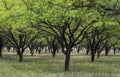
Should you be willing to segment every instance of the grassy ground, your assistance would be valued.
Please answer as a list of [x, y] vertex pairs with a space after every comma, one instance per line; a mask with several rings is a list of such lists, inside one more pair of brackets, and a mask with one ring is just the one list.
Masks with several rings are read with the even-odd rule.
[[104, 53], [99, 59], [95, 59], [95, 61], [94, 63], [90, 62], [90, 56], [85, 55], [83, 52], [78, 54], [77, 53], [73, 53], [71, 54], [70, 67], [70, 71], [66, 72], [64, 70], [64, 61], [65, 57], [62, 53], [58, 53], [56, 57], [54, 58], [53, 59], [50, 53], [44, 54], [46, 53], [41, 53], [40, 55], [36, 54], [33, 56], [31, 56], [27, 53], [24, 54], [24, 61], [21, 63], [18, 62], [18, 55], [17, 57], [16, 53], [12, 53], [4, 52], [3, 54], [3, 58], [4, 59], [0, 60], [0, 77], [120, 77], [120, 53], [115, 54], [117, 55], [112, 55], [112, 53], [111, 52], [109, 56], [104, 56]]

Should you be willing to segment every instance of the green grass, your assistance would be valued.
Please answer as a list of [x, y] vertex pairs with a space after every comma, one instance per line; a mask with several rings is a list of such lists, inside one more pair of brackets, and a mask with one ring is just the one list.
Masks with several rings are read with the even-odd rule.
[[0, 77], [120, 77], [120, 53], [115, 54], [117, 55], [111, 55], [114, 53], [110, 53], [110, 55], [105, 57], [103, 52], [102, 55], [99, 59], [96, 58], [94, 63], [90, 62], [90, 56], [86, 55], [85, 54], [84, 52], [77, 54], [78, 53], [73, 53], [71, 54], [70, 67], [70, 71], [66, 72], [64, 70], [64, 61], [65, 57], [62, 53], [58, 53], [56, 57], [54, 58], [52, 58], [51, 53], [47, 53], [45, 54], [44, 52], [38, 55], [38, 54], [33, 55], [35, 56], [30, 56], [29, 53], [25, 53], [24, 56], [24, 61], [20, 63], [18, 61], [18, 55], [17, 57], [16, 53], [12, 53], [4, 52], [3, 54], [3, 58], [4, 59], [0, 60]]

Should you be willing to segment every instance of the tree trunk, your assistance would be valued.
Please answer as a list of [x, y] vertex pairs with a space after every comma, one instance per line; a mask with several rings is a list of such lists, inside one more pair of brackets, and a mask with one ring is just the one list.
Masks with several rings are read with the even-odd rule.
[[105, 55], [108, 56], [108, 52], [109, 52], [108, 48], [105, 48]]
[[80, 47], [77, 47], [77, 53], [81, 52], [80, 51]]
[[97, 53], [97, 58], [101, 57], [100, 56], [100, 52]]
[[32, 57], [34, 53], [31, 49], [30, 52], [30, 53]]
[[69, 67], [70, 57], [70, 51], [66, 51], [65, 58], [65, 71], [69, 71]]
[[105, 55], [108, 56], [108, 51], [105, 50]]
[[94, 56], [96, 55], [92, 55], [91, 58], [91, 62], [94, 62]]
[[0, 58], [2, 58], [2, 53], [3, 41], [1, 37], [0, 38]]
[[94, 62], [95, 55], [95, 51], [91, 51], [91, 62]]
[[118, 54], [120, 50], [118, 47]]
[[53, 59], [55, 56], [57, 51], [57, 47], [54, 46], [52, 49], [53, 49], [52, 53]]
[[86, 55], [88, 55], [90, 50], [90, 48], [89, 44], [87, 44], [86, 49]]
[[86, 55], [88, 55], [89, 51], [89, 49], [86, 50]]
[[42, 53], [41, 52], [41, 50], [38, 50], [38, 54]]
[[33, 47], [29, 47], [31, 56], [33, 56], [34, 52], [34, 48]]
[[56, 52], [56, 50], [53, 50], [52, 53], [53, 58], [55, 58]]
[[108, 56], [108, 52], [109, 53], [111, 48], [107, 46], [105, 48], [105, 55]]
[[115, 56], [116, 49], [115, 47], [114, 50], [114, 54]]
[[47, 48], [45, 46], [45, 53], [47, 53]]
[[20, 53], [19, 56], [19, 62], [22, 62], [23, 60], [23, 53]]
[[0, 58], [2, 58], [2, 48], [0, 48]]

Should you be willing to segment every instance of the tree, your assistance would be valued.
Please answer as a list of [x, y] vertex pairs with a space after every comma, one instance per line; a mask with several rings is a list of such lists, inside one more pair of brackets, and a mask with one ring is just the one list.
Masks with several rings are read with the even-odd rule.
[[[81, 9], [75, 10], [71, 10], [69, 7], [69, 5], [71, 5], [73, 1], [63, 1], [65, 0], [61, 1], [49, 1], [47, 2], [46, 0], [46, 5], [44, 9], [42, 16], [41, 13], [37, 13], [39, 17], [40, 15], [41, 17], [37, 18], [40, 20], [35, 23], [37, 24], [31, 25], [35, 28], [36, 28], [41, 31], [45, 32], [53, 37], [57, 38], [58, 41], [62, 49], [62, 51], [65, 55], [66, 56], [65, 61], [65, 71], [68, 71], [69, 70], [70, 54], [72, 50], [73, 47], [76, 46], [82, 42], [84, 38], [83, 33], [84, 35], [84, 32], [88, 31], [90, 27], [94, 25], [96, 23], [97, 19], [97, 14], [98, 14], [97, 12], [93, 10]], [[32, 10], [36, 11], [38, 10], [34, 9]], [[68, 4], [66, 3], [68, 2]], [[27, 6], [29, 6], [28, 4]], [[43, 9], [42, 7], [41, 9]], [[94, 11], [94, 13], [92, 12]], [[92, 17], [92, 21], [91, 19]], [[91, 16], [92, 15], [94, 16]]]
[[[70, 24], [70, 20], [66, 21], [65, 21], [62, 26], [57, 25], [59, 26], [53, 25], [51, 24], [53, 23], [51, 23], [47, 21], [48, 22], [44, 22], [42, 23], [46, 24], [46, 29], [48, 25], [48, 29], [52, 30], [50, 32], [49, 33], [56, 37], [63, 50], [62, 51], [65, 55], [66, 56], [65, 63], [65, 71], [68, 71], [69, 69], [70, 54], [72, 50], [72, 48], [82, 42], [83, 38], [84, 40], [83, 33], [87, 31], [91, 26], [92, 25], [96, 22], [95, 20], [90, 23], [90, 24], [83, 28], [78, 32], [77, 32], [81, 26], [81, 21], [77, 20], [73, 20], [73, 22], [77, 23], [76, 24], [74, 28], [71, 28], [72, 24], [71, 22]], [[49, 31], [43, 30], [46, 32], [47, 32]], [[76, 34], [76, 36], [73, 35]]]
[[7, 33], [3, 33], [2, 36], [9, 40], [10, 43], [12, 44], [16, 51], [19, 56], [19, 59], [20, 63], [23, 59], [23, 55], [24, 51], [28, 46], [28, 44], [30, 44], [30, 41], [31, 43], [34, 39], [35, 41], [36, 35], [34, 35], [34, 32], [30, 30], [27, 30], [27, 28], [23, 28], [19, 29], [17, 28], [16, 30], [12, 31], [13, 30], [8, 28], [6, 32]]
[[[35, 40], [36, 37], [38, 33], [38, 31], [34, 29], [32, 29], [28, 23], [31, 19], [30, 15], [32, 14], [28, 12], [26, 12], [26, 10], [25, 6], [19, 6], [19, 4], [20, 4], [24, 5], [23, 4], [21, 0], [17, 1], [20, 3], [18, 3], [15, 1], [11, 2], [13, 1], [8, 1], [4, 0], [2, 3], [4, 6], [2, 12], [3, 15], [0, 20], [2, 22], [0, 26], [2, 29], [1, 35], [5, 38], [12, 44], [16, 51], [19, 56], [19, 61], [21, 62], [23, 59], [23, 54], [25, 49], [27, 48], [28, 44], [34, 40]], [[9, 6], [12, 5], [14, 6]]]
[[55, 36], [51, 37], [52, 36], [48, 37], [50, 36], [46, 37], [46, 39], [48, 43], [48, 47], [52, 48], [51, 49], [52, 56], [55, 57], [56, 53], [57, 51], [58, 53], [58, 45], [59, 43], [56, 37]]
[[[87, 42], [89, 46], [89, 50], [91, 51], [91, 62], [94, 62], [95, 54], [98, 53], [98, 58], [100, 54], [100, 53], [103, 49], [104, 47], [104, 43], [106, 42], [104, 42], [107, 38], [108, 37], [103, 34], [105, 32], [103, 31], [99, 31], [98, 28], [100, 27], [94, 27], [96, 28], [92, 28], [91, 32], [85, 33], [85, 35]], [[102, 43], [102, 47], [101, 45]]]
[[42, 49], [43, 39], [45, 38], [41, 39], [43, 37], [41, 37], [37, 34], [36, 38], [34, 38], [36, 39], [32, 41], [28, 44], [28, 48], [29, 46], [31, 56], [33, 56], [35, 50], [39, 52], [39, 55]]
[[[90, 19], [88, 23], [88, 21], [84, 21], [85, 20], [81, 18], [83, 17], [79, 17], [80, 13], [78, 16], [78, 17], [74, 15], [74, 13], [75, 13], [77, 12], [73, 12], [71, 9], [69, 12], [69, 10], [59, 10], [57, 7], [57, 11], [65, 11], [58, 17], [58, 14], [55, 18], [55, 19], [51, 20], [47, 19], [41, 21], [42, 24], [39, 25], [43, 26], [39, 29], [42, 31], [44, 31], [52, 35], [57, 38], [58, 41], [62, 48], [62, 52], [64, 53], [66, 57], [65, 62], [65, 70], [68, 71], [69, 69], [70, 54], [72, 50], [73, 47], [81, 43], [84, 38], [83, 34], [92, 26], [94, 26], [92, 25], [96, 23], [96, 17], [95, 19], [94, 17], [95, 20], [91, 20], [90, 22]], [[50, 13], [54, 13], [55, 10], [52, 10], [54, 11]], [[59, 18], [57, 20], [56, 17], [57, 17]], [[60, 8], [62, 9], [61, 6]], [[64, 12], [66, 11], [68, 12]], [[83, 25], [83, 21], [84, 23]], [[68, 13], [68, 16], [67, 14]], [[73, 14], [73, 17], [72, 15]], [[72, 16], [69, 16], [70, 15]], [[57, 21], [58, 20], [60, 21]], [[85, 23], [86, 22], [86, 25]]]

